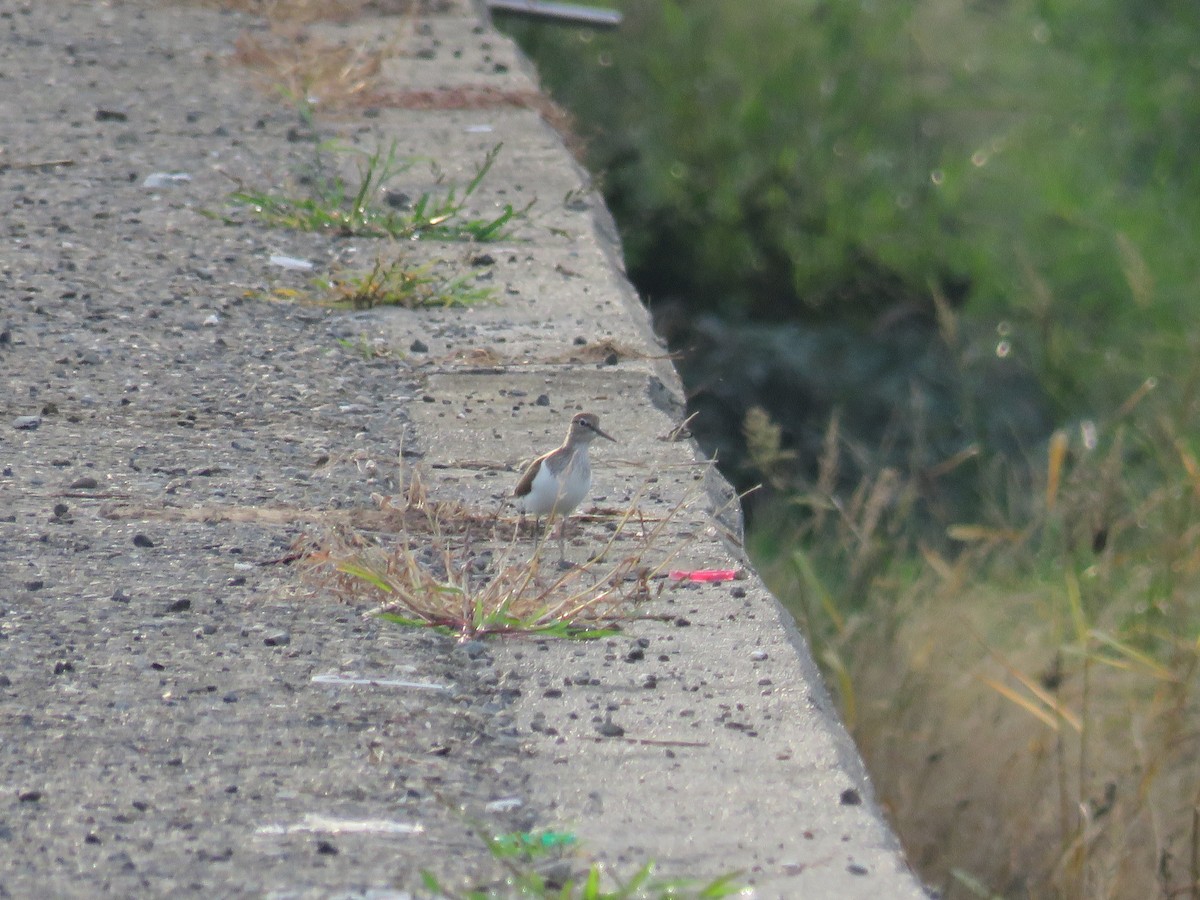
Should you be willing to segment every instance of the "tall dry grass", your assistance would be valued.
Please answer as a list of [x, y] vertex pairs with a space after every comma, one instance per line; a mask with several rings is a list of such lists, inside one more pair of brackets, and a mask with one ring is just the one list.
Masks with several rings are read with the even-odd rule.
[[[793, 533], [797, 544], [757, 542], [767, 577], [794, 608], [832, 682], [879, 792], [917, 870], [947, 898], [1200, 898], [1200, 495], [1200, 464], [1189, 442], [1147, 398], [1155, 386], [1149, 381], [1105, 424], [1086, 423], [1057, 433], [1023, 473], [970, 457], [947, 463], [977, 465], [992, 494], [978, 504], [978, 518], [912, 537], [911, 510], [923, 487], [919, 473], [879, 472], [842, 498], [835, 487], [842, 444], [833, 421], [817, 478], [792, 498], [807, 513]], [[761, 460], [771, 466], [771, 436], [759, 428]]]

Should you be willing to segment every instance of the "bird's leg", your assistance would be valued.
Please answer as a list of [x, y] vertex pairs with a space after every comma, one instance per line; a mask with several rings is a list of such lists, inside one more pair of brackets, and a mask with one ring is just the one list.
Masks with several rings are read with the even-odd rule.
[[569, 568], [569, 564], [565, 557], [565, 534], [567, 522], [569, 516], [563, 516], [559, 524], [558, 535], [558, 541], [560, 553], [559, 558], [559, 562], [560, 568]]
[[553, 526], [553, 514], [547, 517], [546, 525], [544, 529], [541, 523], [541, 516], [535, 516], [534, 521], [535, 546], [533, 552], [535, 557], [539, 554], [546, 541], [549, 537]]

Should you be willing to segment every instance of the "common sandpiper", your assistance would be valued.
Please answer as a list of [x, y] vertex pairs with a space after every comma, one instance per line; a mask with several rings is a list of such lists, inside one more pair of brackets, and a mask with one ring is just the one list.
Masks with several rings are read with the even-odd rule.
[[525, 470], [514, 491], [515, 502], [523, 511], [538, 518], [548, 515], [550, 522], [556, 517], [562, 517], [559, 532], [560, 561], [565, 560], [565, 542], [564, 533], [566, 519], [585, 497], [591, 485], [591, 469], [588, 454], [588, 446], [597, 436], [616, 441], [600, 428], [598, 415], [582, 412], [573, 416], [565, 439], [561, 446], [538, 457]]

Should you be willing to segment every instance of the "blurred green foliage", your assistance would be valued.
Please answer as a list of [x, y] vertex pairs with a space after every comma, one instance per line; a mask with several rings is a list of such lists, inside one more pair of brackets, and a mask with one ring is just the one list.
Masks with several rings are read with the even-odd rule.
[[[763, 507], [781, 499], [789, 505], [816, 480], [835, 420], [842, 455], [829, 489], [844, 497], [886, 468], [894, 469], [921, 487], [906, 508], [913, 538], [975, 514], [990, 499], [995, 486], [978, 468], [987, 457], [1009, 470], [1003, 460], [1026, 460], [1053, 428], [1040, 387], [1027, 369], [989, 353], [973, 357], [938, 339], [931, 341], [927, 330], [913, 320], [896, 324], [883, 333], [861, 333], [838, 323], [747, 325], [734, 329], [709, 316], [698, 321], [690, 333], [690, 348], [677, 362], [689, 395], [689, 410], [697, 415], [691, 428], [740, 491], [762, 486], [743, 502], [753, 526]], [[779, 431], [781, 456], [773, 465], [756, 450], [749, 413], [760, 407]], [[1015, 471], [1029, 472], [1023, 462]], [[796, 510], [806, 520], [807, 509]]]
[[1097, 0], [1088, 4], [1059, 0], [927, 0], [910, 4], [813, 0], [628, 0], [625, 26], [610, 34], [526, 24], [515, 29], [555, 95], [573, 112], [624, 238], [631, 275], [652, 303], [680, 300], [690, 316], [704, 310], [735, 319], [837, 322], [866, 332], [906, 314], [935, 318], [935, 296], [970, 319], [978, 336], [1000, 327], [1006, 353], [1032, 369], [1059, 419], [1112, 407], [1147, 376], [1171, 374], [1179, 413], [1190, 412], [1196, 386], [1195, 339], [1187, 327], [1200, 283], [1200, 148], [1200, 5], [1182, 0]]

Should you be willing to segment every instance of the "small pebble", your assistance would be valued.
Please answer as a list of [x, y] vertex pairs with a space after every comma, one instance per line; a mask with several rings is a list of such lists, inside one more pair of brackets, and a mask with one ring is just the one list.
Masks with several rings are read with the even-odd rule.
[[407, 209], [412, 207], [412, 198], [406, 193], [390, 189], [384, 192], [384, 200], [390, 207], [398, 209]]
[[620, 726], [608, 720], [605, 721], [597, 724], [596, 729], [599, 734], [606, 737], [620, 737], [625, 734], [625, 730]]
[[411, 342], [409, 348], [410, 352], [417, 353], [427, 353], [429, 349], [428, 345], [420, 339], [416, 339]]
[[314, 264], [309, 260], [280, 254], [270, 255], [269, 260], [271, 264], [287, 269], [303, 271], [310, 271], [314, 269]]
[[477, 659], [486, 652], [487, 648], [483, 641], [477, 640], [471, 640], [462, 644], [461, 648], [467, 655], [471, 659]]
[[488, 812], [507, 812], [519, 808], [523, 805], [523, 801], [519, 798], [515, 797], [510, 797], [492, 801], [484, 805], [484, 810]]
[[754, 661], [766, 661], [769, 657], [767, 652], [762, 650], [755, 650], [750, 654], [750, 658]]
[[291, 638], [290, 633], [284, 630], [281, 630], [267, 635], [264, 639], [264, 644], [269, 647], [281, 646], [280, 647], [289, 645]]
[[560, 859], [542, 863], [538, 867], [537, 872], [543, 884], [552, 891], [560, 891], [572, 877], [574, 873], [571, 859]]
[[190, 174], [179, 172], [175, 173], [163, 172], [154, 172], [147, 176], [142, 183], [143, 187], [149, 189], [157, 189], [190, 182], [192, 180]]
[[13, 428], [19, 430], [35, 430], [41, 425], [41, 416], [28, 415], [26, 416], [20, 416], [14, 419], [12, 423]]
[[191, 600], [183, 597], [172, 602], [166, 606], [165, 611], [168, 613], [174, 613], [186, 611], [191, 608]]
[[83, 489], [88, 490], [97, 488], [99, 483], [96, 478], [89, 476], [83, 476], [72, 482], [69, 486], [72, 489]]
[[141, 533], [136, 533], [133, 538], [133, 544], [138, 547], [145, 548], [151, 548], [155, 546], [154, 542], [147, 536]]

